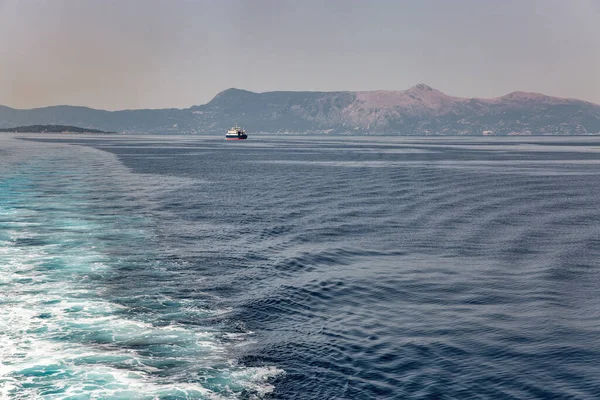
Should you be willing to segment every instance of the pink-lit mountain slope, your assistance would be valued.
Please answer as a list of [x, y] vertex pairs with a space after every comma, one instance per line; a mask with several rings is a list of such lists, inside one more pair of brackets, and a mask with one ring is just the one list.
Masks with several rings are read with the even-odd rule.
[[18, 110], [0, 106], [0, 128], [27, 125], [46, 124], [83, 126], [106, 131], [160, 133], [197, 133], [212, 134], [223, 133], [231, 124], [240, 123], [251, 132], [329, 134], [334, 133], [413, 135], [511, 135], [515, 134], [552, 135], [571, 135], [600, 134], [600, 106], [579, 100], [557, 98], [535, 93], [515, 92], [494, 99], [464, 98], [449, 96], [422, 83], [404, 91], [322, 92], [299, 92], [283, 91], [258, 93], [237, 89], [228, 89], [218, 94], [209, 103], [185, 109], [129, 110], [111, 112], [81, 107], [61, 106], [27, 110]]

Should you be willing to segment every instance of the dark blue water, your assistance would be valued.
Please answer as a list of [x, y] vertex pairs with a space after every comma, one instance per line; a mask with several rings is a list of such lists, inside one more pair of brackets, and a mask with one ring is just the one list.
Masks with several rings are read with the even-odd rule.
[[221, 138], [128, 136], [48, 136], [0, 139], [0, 397], [56, 399], [123, 398], [141, 399], [218, 398], [331, 399], [600, 398], [600, 138], [483, 138], [479, 139], [254, 137], [247, 141], [227, 142]]

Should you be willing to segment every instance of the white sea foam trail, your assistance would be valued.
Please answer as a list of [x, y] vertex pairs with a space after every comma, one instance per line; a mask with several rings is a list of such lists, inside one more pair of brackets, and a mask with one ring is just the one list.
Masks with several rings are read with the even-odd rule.
[[[24, 290], [49, 285], [40, 292], [63, 292], [58, 298], [63, 304], [12, 303], [18, 321], [5, 327], [15, 340], [41, 340], [40, 344], [11, 353], [7, 384], [40, 385], [19, 388], [39, 396], [65, 396], [59, 389], [82, 390], [83, 377], [101, 377], [84, 383], [99, 397], [256, 397], [276, 386], [270, 396], [277, 399], [597, 398], [600, 392], [600, 138], [392, 138], [253, 136], [244, 143], [225, 142], [222, 137], [46, 136], [45, 142], [23, 150], [52, 148], [52, 158], [61, 165], [45, 176], [47, 160], [20, 152], [0, 201], [7, 213], [4, 254], [13, 299], [27, 299]], [[48, 378], [23, 374], [27, 361], [36, 366], [54, 363], [66, 367]], [[131, 172], [105, 153], [74, 147], [68, 155], [53, 148], [56, 141], [97, 147], [115, 154]], [[38, 365], [33, 347], [59, 357]], [[266, 382], [275, 365], [286, 373]], [[32, 332], [45, 323], [49, 332]]]
[[[227, 339], [228, 332], [217, 326], [202, 321], [221, 311], [203, 301], [171, 299], [151, 277], [170, 275], [168, 262], [163, 262], [152, 247], [152, 214], [144, 211], [144, 201], [122, 191], [124, 185], [135, 185], [135, 177], [124, 169], [113, 156], [92, 149], [58, 145], [38, 145], [2, 138], [5, 155], [0, 162], [0, 329], [0, 399], [42, 399], [89, 398], [95, 399], [216, 398], [259, 397], [273, 389], [267, 379], [281, 372], [271, 367], [246, 368], [237, 362]], [[135, 277], [129, 282], [132, 294], [113, 298], [110, 282], [127, 279], [125, 270]], [[141, 276], [148, 276], [148, 287], [145, 294]], [[178, 316], [186, 314], [188, 323], [182, 323]]]

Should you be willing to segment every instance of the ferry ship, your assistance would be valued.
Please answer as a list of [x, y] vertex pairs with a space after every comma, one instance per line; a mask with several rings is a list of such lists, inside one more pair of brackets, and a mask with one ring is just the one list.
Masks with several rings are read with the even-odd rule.
[[236, 124], [236, 126], [229, 129], [226, 135], [226, 140], [240, 140], [247, 139], [247, 134], [246, 134], [244, 129], [239, 127]]

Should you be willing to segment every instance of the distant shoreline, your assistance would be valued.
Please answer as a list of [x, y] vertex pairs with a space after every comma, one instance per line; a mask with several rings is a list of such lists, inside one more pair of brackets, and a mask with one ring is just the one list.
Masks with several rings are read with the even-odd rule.
[[7, 128], [0, 128], [0, 132], [13, 133], [66, 133], [64, 134], [73, 133], [99, 133], [104, 134], [115, 133], [117, 132], [109, 132], [95, 129], [87, 128], [83, 128], [75, 126], [61, 125], [29, 125], [27, 126], [22, 126]]
[[222, 91], [206, 104], [193, 106], [185, 109], [147, 109], [108, 111], [76, 106], [54, 106], [24, 110], [14, 109], [0, 105], [0, 126], [45, 125], [80, 126], [121, 133], [178, 134], [182, 135], [225, 133], [232, 124], [241, 123], [252, 136], [256, 131], [282, 134], [295, 132], [324, 135], [337, 134], [362, 135], [435, 136], [509, 136], [518, 134], [527, 135], [600, 135], [600, 105], [578, 100], [553, 97], [537, 93], [515, 92], [496, 98], [467, 98], [452, 96], [423, 84], [418, 84], [407, 90], [316, 92], [277, 91], [258, 93], [232, 88]]

